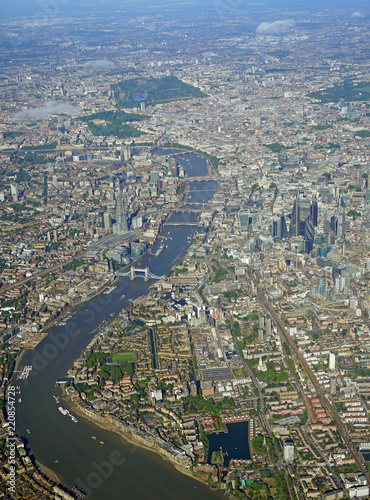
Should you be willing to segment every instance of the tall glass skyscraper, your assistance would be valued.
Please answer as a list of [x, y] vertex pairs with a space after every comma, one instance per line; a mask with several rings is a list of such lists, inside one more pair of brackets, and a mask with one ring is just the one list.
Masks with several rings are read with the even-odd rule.
[[240, 210], [238, 214], [239, 218], [239, 224], [241, 233], [242, 232], [248, 232], [250, 224], [252, 223], [252, 218], [249, 210], [245, 210]]
[[304, 236], [305, 232], [305, 223], [307, 219], [311, 212], [311, 205], [309, 200], [305, 199], [295, 199], [291, 216], [290, 235], [298, 236], [300, 235]]
[[313, 221], [315, 228], [318, 224], [318, 204], [316, 200], [313, 200], [310, 211]]
[[123, 201], [122, 194], [120, 187], [118, 187], [118, 192], [116, 196], [116, 223], [114, 226], [114, 232], [117, 233], [123, 233], [128, 231], [128, 226], [125, 214], [125, 210]]
[[280, 235], [282, 238], [286, 238], [288, 235], [287, 225], [286, 222], [284, 212], [281, 214], [280, 221]]
[[344, 212], [340, 212], [342, 213], [339, 213], [337, 221], [337, 236], [342, 239], [345, 237], [346, 225], [346, 217]]

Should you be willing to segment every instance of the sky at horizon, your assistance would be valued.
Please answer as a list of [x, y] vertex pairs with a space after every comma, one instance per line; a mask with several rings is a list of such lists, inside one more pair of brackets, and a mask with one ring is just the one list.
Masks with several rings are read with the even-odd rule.
[[0, 20], [6, 20], [13, 17], [23, 17], [36, 16], [45, 13], [49, 16], [68, 15], [75, 15], [88, 13], [98, 15], [119, 12], [127, 12], [139, 15], [149, 14], [155, 10], [163, 9], [163, 11], [179, 12], [188, 10], [194, 12], [211, 9], [226, 12], [244, 12], [252, 8], [255, 12], [260, 10], [262, 15], [266, 10], [284, 13], [287, 9], [291, 11], [306, 10], [317, 10], [322, 11], [332, 8], [337, 8], [352, 11], [359, 11], [365, 16], [369, 15], [369, 2], [365, 0], [238, 0], [182, 0], [174, 2], [173, 0], [0, 0]]

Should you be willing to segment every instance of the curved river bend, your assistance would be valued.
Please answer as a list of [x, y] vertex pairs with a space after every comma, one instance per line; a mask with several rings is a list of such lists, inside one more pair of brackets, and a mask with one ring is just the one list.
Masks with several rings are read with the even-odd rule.
[[[15, 382], [21, 386], [22, 401], [17, 403], [16, 414], [17, 433], [27, 439], [27, 445], [38, 461], [55, 472], [63, 483], [71, 489], [77, 485], [93, 500], [171, 500], [213, 500], [224, 496], [219, 492], [213, 492], [205, 485], [181, 473], [155, 453], [136, 447], [116, 434], [102, 429], [82, 418], [77, 424], [59, 412], [53, 396], [56, 392], [55, 383], [58, 377], [63, 377], [91, 340], [90, 333], [114, 312], [116, 314], [126, 305], [128, 300], [147, 294], [151, 282], [146, 283], [141, 279], [132, 280], [121, 278], [116, 289], [107, 296], [101, 296], [80, 307], [75, 318], [68, 321], [66, 327], [57, 326], [51, 329], [48, 337], [33, 351], [26, 352], [20, 366], [32, 364], [33, 368], [28, 380]], [[140, 268], [148, 266], [155, 275], [164, 275], [180, 255], [184, 255], [190, 243], [188, 237], [194, 233], [194, 227], [167, 227], [161, 232], [165, 236], [170, 235], [172, 239], [167, 239], [168, 246], [158, 257], [148, 254], [140, 264]], [[184, 153], [176, 158], [184, 167], [189, 176], [204, 176], [208, 170], [205, 159], [191, 153]], [[210, 199], [217, 187], [213, 181], [191, 182], [189, 198], [192, 202], [203, 202]], [[173, 214], [171, 221], [187, 220], [195, 221], [196, 214]], [[159, 154], [169, 154], [171, 151], [158, 151]], [[97, 440], [90, 439], [93, 434]]]

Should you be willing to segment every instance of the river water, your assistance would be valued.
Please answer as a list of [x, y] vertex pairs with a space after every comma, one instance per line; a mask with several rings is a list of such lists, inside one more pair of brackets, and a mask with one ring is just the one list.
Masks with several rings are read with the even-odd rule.
[[[132, 299], [147, 294], [151, 281], [146, 284], [142, 278], [131, 281], [127, 278], [121, 278], [116, 289], [107, 296], [100, 296], [81, 306], [75, 317], [69, 320], [66, 326], [53, 326], [48, 336], [34, 351], [26, 352], [19, 366], [32, 364], [33, 368], [27, 381], [12, 381], [16, 385], [21, 385], [21, 400], [16, 407], [16, 431], [26, 439], [31, 453], [40, 463], [53, 470], [67, 487], [72, 488], [76, 485], [93, 500], [145, 500], [193, 500], [222, 498], [222, 492], [214, 492], [201, 483], [179, 472], [170, 464], [154, 453], [135, 446], [116, 434], [102, 429], [82, 417], [78, 423], [72, 422], [70, 418], [61, 414], [53, 397], [59, 390], [54, 386], [57, 378], [66, 376], [68, 370], [91, 340], [91, 332], [113, 313], [117, 314]], [[148, 266], [155, 275], [164, 275], [178, 258], [184, 255], [190, 244], [190, 237], [196, 229], [192, 227], [173, 227], [165, 227], [161, 235], [167, 237], [166, 247], [158, 257], [148, 253], [139, 264], [141, 268]], [[184, 167], [189, 176], [204, 176], [207, 171], [206, 160], [194, 154], [186, 153], [176, 158]], [[217, 188], [216, 184], [210, 180], [191, 183], [189, 197], [192, 202], [203, 202], [209, 200]], [[173, 214], [171, 221], [185, 220], [196, 221], [196, 214]], [[158, 154], [169, 154], [169, 151], [158, 150]]]

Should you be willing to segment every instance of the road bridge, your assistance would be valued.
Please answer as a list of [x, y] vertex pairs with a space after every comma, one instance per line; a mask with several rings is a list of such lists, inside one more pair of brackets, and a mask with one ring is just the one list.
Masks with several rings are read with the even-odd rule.
[[163, 226], [199, 226], [199, 222], [167, 222], [163, 224], [165, 225]]
[[152, 279], [159, 280], [161, 279], [165, 276], [158, 276], [151, 272], [148, 267], [144, 268], [145, 269], [131, 267], [129, 271], [124, 273], [120, 272], [117, 273], [118, 276], [123, 277], [130, 277], [130, 280], [133, 280], [138, 277], [139, 278], [144, 278], [145, 281], [149, 281], [147, 280]]
[[185, 182], [204, 181], [218, 181], [222, 180], [222, 178], [218, 176], [213, 176], [208, 175], [204, 176], [201, 176], [185, 177], [181, 179]]

